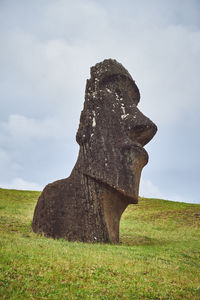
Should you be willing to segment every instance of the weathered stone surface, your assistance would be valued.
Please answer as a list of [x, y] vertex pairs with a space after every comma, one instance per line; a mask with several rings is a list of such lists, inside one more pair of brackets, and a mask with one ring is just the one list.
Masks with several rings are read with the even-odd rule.
[[129, 204], [138, 202], [138, 194], [141, 171], [148, 161], [148, 155], [143, 146], [149, 142], [157, 131], [156, 125], [139, 111], [137, 105], [140, 99], [139, 91], [131, 76], [125, 68], [115, 60], [107, 59], [91, 68], [91, 78], [87, 81], [84, 108], [81, 114], [79, 127], [76, 138], [80, 148], [78, 159], [74, 168], [69, 178], [57, 181], [46, 186], [38, 200], [35, 210], [32, 227], [34, 232], [39, 232], [54, 238], [63, 238], [70, 240], [89, 242], [119, 242], [119, 224], [121, 215]]

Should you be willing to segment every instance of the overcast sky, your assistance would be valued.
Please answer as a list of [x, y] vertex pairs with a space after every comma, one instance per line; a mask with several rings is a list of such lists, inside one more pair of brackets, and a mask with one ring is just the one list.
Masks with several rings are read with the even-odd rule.
[[113, 58], [123, 64], [131, 74], [140, 90], [141, 98], [139, 109], [158, 125], [158, 133], [146, 147], [149, 154], [149, 163], [143, 170], [140, 189], [140, 196], [166, 199], [185, 202], [200, 203], [199, 189], [200, 181], [199, 171], [200, 167], [199, 151], [200, 145], [200, 0], [125, 0], [121, 1], [113, 0], [37, 0], [33, 1], [23, 0], [0, 0], [0, 105], [0, 187], [22, 189], [41, 190], [48, 183], [69, 175], [76, 161], [79, 148], [75, 141], [75, 137], [84, 100], [85, 81], [89, 76], [90, 67], [106, 58]]

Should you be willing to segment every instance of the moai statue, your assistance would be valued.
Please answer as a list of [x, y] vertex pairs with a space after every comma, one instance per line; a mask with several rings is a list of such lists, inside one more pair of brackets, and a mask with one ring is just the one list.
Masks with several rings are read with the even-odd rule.
[[136, 204], [138, 200], [139, 183], [142, 169], [148, 163], [148, 155], [143, 146], [151, 140], [157, 131], [156, 125], [148, 118], [141, 113], [137, 107], [140, 97], [139, 91], [133, 79], [126, 69], [115, 60], [107, 59], [91, 68], [91, 77], [87, 82], [85, 94], [85, 101], [76, 138], [80, 148], [78, 159], [70, 176], [47, 185], [39, 198], [35, 209], [32, 226], [33, 231], [55, 238], [63, 238], [71, 241], [94, 242], [108, 242], [117, 243], [119, 239], [119, 226], [121, 215], [129, 204]]

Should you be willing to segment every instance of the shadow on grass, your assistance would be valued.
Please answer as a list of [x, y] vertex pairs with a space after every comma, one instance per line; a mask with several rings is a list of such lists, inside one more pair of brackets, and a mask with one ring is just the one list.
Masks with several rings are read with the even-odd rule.
[[146, 236], [138, 235], [134, 236], [124, 235], [120, 237], [120, 241], [119, 244], [125, 246], [144, 246], [161, 245], [166, 244], [166, 241], [163, 241], [156, 239], [151, 238]]

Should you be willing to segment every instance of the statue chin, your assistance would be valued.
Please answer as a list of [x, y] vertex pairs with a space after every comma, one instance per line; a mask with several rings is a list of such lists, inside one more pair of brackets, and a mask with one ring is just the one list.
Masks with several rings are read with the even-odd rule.
[[[109, 157], [109, 161], [106, 162], [99, 157], [91, 158], [87, 156], [87, 161], [91, 161], [88, 165], [84, 160], [82, 154], [78, 161], [79, 169], [82, 164], [82, 173], [96, 181], [109, 187], [116, 190], [118, 192], [131, 204], [138, 203], [139, 186], [141, 174], [143, 167], [147, 164], [148, 160], [148, 153], [142, 146], [137, 143], [130, 142], [128, 145], [126, 142], [122, 145], [118, 145], [118, 149], [114, 150], [119, 152], [118, 153], [117, 157], [110, 155]], [[92, 145], [89, 145], [88, 149], [92, 149]], [[99, 145], [99, 148], [102, 148], [102, 145]], [[119, 156], [121, 159], [119, 160]]]

